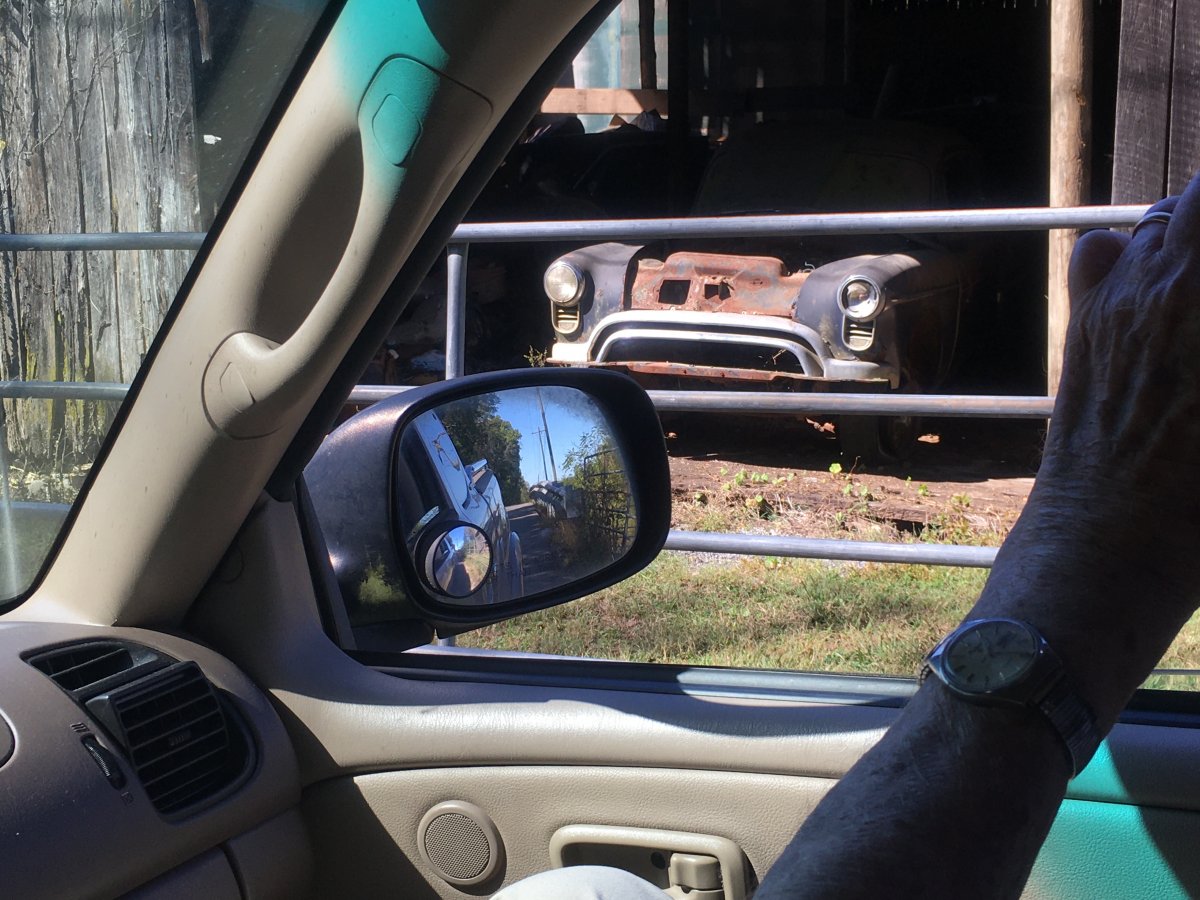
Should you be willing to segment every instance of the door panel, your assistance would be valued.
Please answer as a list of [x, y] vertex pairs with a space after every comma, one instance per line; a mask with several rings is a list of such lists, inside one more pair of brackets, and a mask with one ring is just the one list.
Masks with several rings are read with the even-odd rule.
[[[744, 851], [755, 879], [760, 879], [814, 806], [833, 783], [833, 779], [699, 770], [579, 766], [533, 767], [480, 767], [389, 772], [334, 779], [308, 789], [302, 807], [317, 849], [319, 896], [351, 895], [365, 897], [393, 895], [401, 885], [415, 897], [461, 898], [465, 891], [445, 882], [424, 858], [418, 843], [418, 824], [429, 809], [449, 798], [473, 803], [494, 821], [503, 843], [500, 875], [469, 893], [487, 893], [507, 883], [551, 866], [550, 840], [559, 828], [580, 823], [699, 832], [728, 837]], [[1194, 850], [1200, 840], [1200, 813], [1089, 801], [1066, 801], [1024, 894], [1025, 898], [1194, 897], [1200, 885], [1200, 860]]]
[[[381, 773], [336, 779], [313, 787], [306, 793], [303, 808], [318, 851], [321, 895], [381, 896], [397, 887], [396, 872], [408, 867], [429, 886], [428, 897], [458, 898], [463, 892], [443, 881], [423, 858], [417, 841], [419, 823], [428, 810], [446, 799], [461, 799], [477, 805], [494, 821], [504, 843], [503, 879], [507, 882], [551, 867], [550, 842], [557, 829], [583, 823], [714, 834], [731, 839], [746, 855], [759, 878], [807, 814], [833, 782], [827, 779], [690, 770], [581, 766], [536, 766], [532, 767], [480, 767]], [[480, 886], [485, 893], [500, 886], [495, 882]]]
[[[550, 866], [550, 837], [563, 825], [594, 824], [667, 829], [728, 837], [744, 850], [753, 872], [760, 878], [826, 789], [871, 746], [898, 711], [845, 679], [843, 693], [830, 686], [820, 703], [793, 690], [791, 673], [762, 674], [761, 698], [721, 696], [722, 670], [701, 670], [703, 686], [646, 688], [646, 682], [598, 677], [593, 663], [580, 663], [578, 679], [528, 676], [528, 684], [481, 661], [474, 675], [421, 672], [411, 666], [389, 672], [364, 665], [337, 648], [323, 632], [298, 526], [291, 505], [264, 500], [231, 552], [229, 569], [214, 579], [189, 624], [270, 691], [297, 748], [305, 790], [303, 805], [317, 857], [319, 896], [485, 896], [495, 883], [461, 890], [438, 879], [421, 856], [416, 837], [422, 817], [440, 801], [469, 801], [493, 819], [505, 847], [504, 883]], [[1031, 881], [1027, 897], [1166, 896], [1200, 893], [1200, 784], [1200, 730], [1179, 714], [1139, 714], [1145, 724], [1120, 724], [1088, 770], [1075, 783]]]

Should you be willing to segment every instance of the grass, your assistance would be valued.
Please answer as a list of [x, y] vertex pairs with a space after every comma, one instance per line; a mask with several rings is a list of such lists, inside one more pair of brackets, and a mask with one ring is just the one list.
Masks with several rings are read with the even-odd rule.
[[729, 564], [697, 560], [693, 554], [666, 553], [634, 578], [585, 599], [460, 636], [461, 645], [645, 662], [871, 673], [914, 674], [933, 641], [958, 620], [979, 594], [986, 572], [939, 567], [832, 564], [819, 561], [740, 557]]
[[[870, 564], [666, 552], [641, 574], [593, 596], [459, 636], [460, 645], [642, 662], [818, 671], [912, 675], [937, 639], [959, 621], [978, 595], [988, 574], [984, 570], [926, 566]], [[898, 531], [893, 523], [873, 517], [867, 487], [851, 475], [831, 471], [836, 496], [847, 502], [816, 509], [791, 503], [787, 491], [789, 479], [776, 473], [732, 472], [710, 490], [676, 493], [673, 526], [707, 532], [764, 532], [869, 540], [998, 545], [1007, 529], [968, 515], [969, 499], [957, 496], [930, 512], [928, 524], [919, 535]]]
[[[463, 646], [640, 662], [914, 676], [926, 652], [965, 615], [985, 583], [987, 570], [909, 565], [868, 564], [665, 552], [643, 572], [594, 596], [459, 636]], [[913, 541], [998, 546], [1008, 525], [968, 515], [969, 499], [954, 496], [941, 508], [933, 509], [923, 534], [911, 535], [860, 515], [828, 512], [824, 521], [809, 525], [806, 533], [884, 541]], [[797, 512], [782, 504], [748, 505], [736, 490], [676, 498], [674, 525], [702, 531], [794, 531]], [[1196, 613], [1163, 658], [1161, 669], [1200, 669], [1200, 612]], [[1200, 690], [1200, 675], [1153, 675], [1147, 687], [1181, 690]]]

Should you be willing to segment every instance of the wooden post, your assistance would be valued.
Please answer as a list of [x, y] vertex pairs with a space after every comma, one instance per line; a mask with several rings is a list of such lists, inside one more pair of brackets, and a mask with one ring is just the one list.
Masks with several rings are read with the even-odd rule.
[[639, 53], [641, 89], [646, 90], [657, 90], [657, 59], [655, 41], [655, 23], [654, 0], [639, 0]]
[[668, 127], [671, 161], [671, 211], [673, 215], [685, 215], [687, 204], [683, 189], [684, 181], [682, 175], [686, 167], [689, 126], [690, 73], [689, 60], [689, 0], [668, 0], [668, 83], [667, 87], [669, 108]]
[[[1092, 0], [1051, 0], [1050, 148], [1049, 201], [1051, 206], [1075, 206], [1089, 202], [1091, 122]], [[1047, 348], [1047, 392], [1052, 396], [1056, 394], [1062, 374], [1062, 359], [1069, 313], [1066, 272], [1078, 232], [1074, 230], [1051, 230], [1049, 234]]]

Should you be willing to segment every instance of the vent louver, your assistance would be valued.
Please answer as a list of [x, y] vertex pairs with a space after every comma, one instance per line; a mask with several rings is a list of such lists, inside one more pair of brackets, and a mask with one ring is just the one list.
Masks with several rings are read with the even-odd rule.
[[873, 342], [875, 331], [875, 322], [855, 322], [846, 318], [844, 330], [844, 341], [850, 349], [861, 352], [869, 348]]
[[117, 676], [135, 669], [144, 674], [167, 665], [169, 660], [149, 649], [136, 644], [114, 641], [94, 641], [56, 648], [30, 657], [28, 662], [53, 680], [62, 689], [78, 697], [94, 686], [102, 689], [102, 684]]
[[571, 334], [579, 328], [581, 316], [579, 307], [564, 307], [552, 305], [552, 324], [555, 330], [564, 334]]
[[[164, 815], [193, 814], [205, 803], [232, 790], [251, 774], [254, 744], [232, 704], [209, 682], [196, 662], [181, 662], [155, 649], [125, 640], [98, 640], [57, 646], [25, 656], [27, 662], [51, 679], [102, 726], [121, 749], [156, 809]], [[75, 731], [87, 735], [88, 728], [81, 723]]]
[[89, 701], [88, 707], [113, 728], [149, 798], [161, 814], [178, 813], [209, 798], [234, 782], [247, 769], [248, 751], [244, 737], [214, 689], [194, 662], [182, 662]]

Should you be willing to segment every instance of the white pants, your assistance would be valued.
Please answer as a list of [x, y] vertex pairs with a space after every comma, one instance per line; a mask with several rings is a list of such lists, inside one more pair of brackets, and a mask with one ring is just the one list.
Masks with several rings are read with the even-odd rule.
[[646, 881], [624, 870], [602, 866], [574, 866], [566, 868], [548, 870], [514, 883], [496, 893], [491, 900], [663, 900], [668, 897], [663, 891]]

